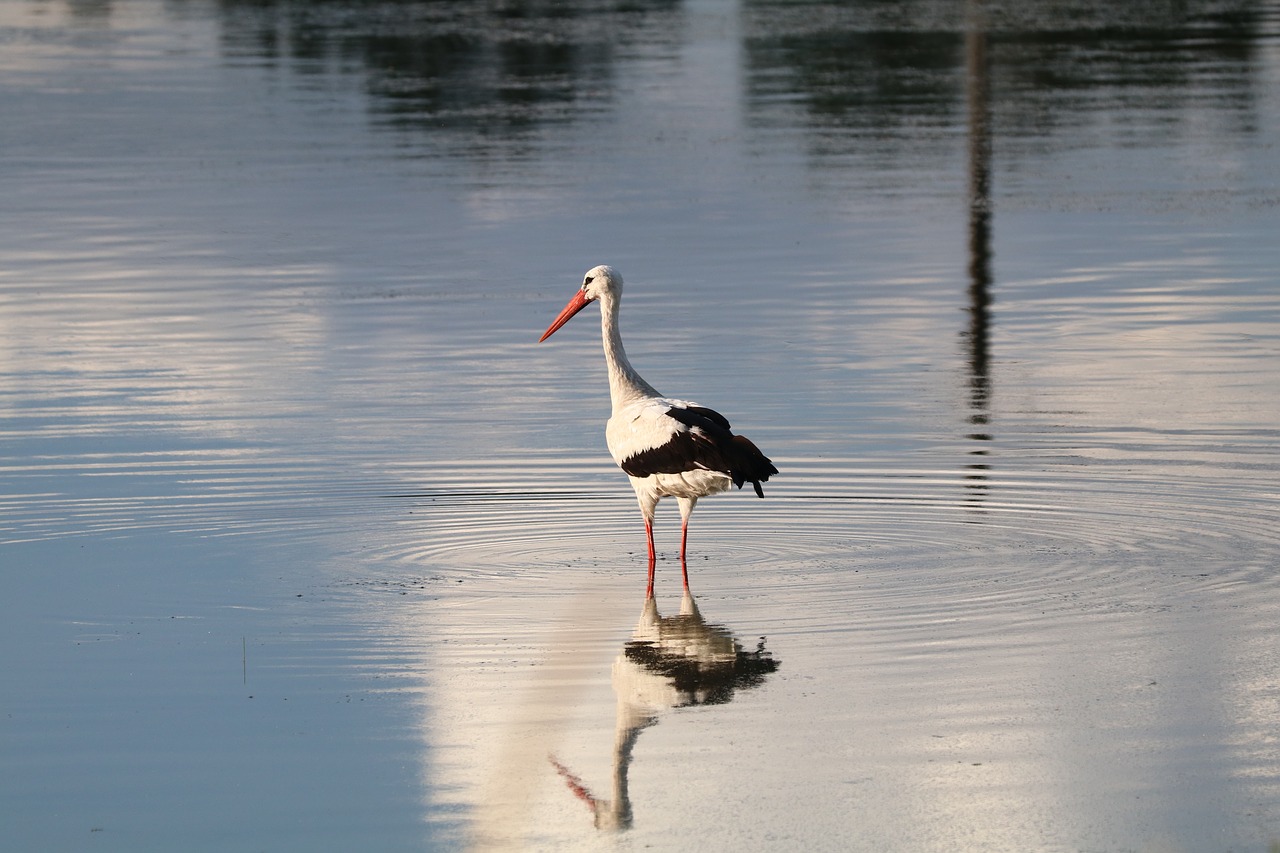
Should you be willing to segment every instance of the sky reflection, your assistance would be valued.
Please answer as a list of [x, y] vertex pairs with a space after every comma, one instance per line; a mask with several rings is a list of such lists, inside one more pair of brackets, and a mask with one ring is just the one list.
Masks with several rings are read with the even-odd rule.
[[[1274, 635], [1280, 528], [1280, 297], [1275, 286], [1280, 198], [1280, 20], [1273, 2], [1008, 4], [946, 3], [743, 3], [69, 2], [0, 3], [0, 150], [8, 176], [0, 229], [0, 626], [10, 654], [0, 701], [0, 798], [16, 804], [8, 840], [24, 848], [223, 849], [285, 838], [299, 846], [451, 849], [477, 839], [550, 849], [601, 843], [577, 793], [634, 845], [742, 849], [839, 843], [864, 849], [1262, 849], [1280, 839]], [[783, 469], [767, 501], [709, 500], [697, 536], [699, 606], [728, 626], [646, 610], [633, 637], [645, 565], [633, 500], [600, 441], [607, 406], [598, 339], [589, 323], [542, 350], [533, 343], [584, 268], [615, 263], [630, 284], [623, 321], [630, 356], [657, 386], [719, 407]], [[658, 550], [671, 556], [679, 524], [659, 517]], [[715, 680], [730, 655], [760, 669]], [[659, 594], [676, 585], [675, 561], [659, 561]]]

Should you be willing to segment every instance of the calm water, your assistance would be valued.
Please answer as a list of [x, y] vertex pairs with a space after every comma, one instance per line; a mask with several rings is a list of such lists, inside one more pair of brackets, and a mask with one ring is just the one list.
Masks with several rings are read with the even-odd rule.
[[[6, 0], [0, 8], [0, 676], [0, 831], [12, 850], [860, 849], [873, 850], [1267, 851], [1280, 846], [1280, 84], [1280, 5], [1274, 2], [862, 3], [643, 0], [627, 3]], [[622, 323], [632, 359], [657, 388], [719, 408], [779, 464], [764, 501], [740, 492], [703, 502], [691, 528], [693, 602], [679, 596], [676, 508], [660, 508], [658, 600], [644, 607], [644, 535], [630, 489], [603, 449], [608, 403], [594, 308], [543, 345], [534, 343], [592, 264], [613, 263], [629, 281]]]

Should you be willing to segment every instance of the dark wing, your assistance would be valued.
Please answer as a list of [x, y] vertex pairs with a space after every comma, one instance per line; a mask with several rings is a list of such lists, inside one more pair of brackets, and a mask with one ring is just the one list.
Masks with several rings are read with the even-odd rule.
[[674, 408], [668, 411], [668, 415], [692, 427], [692, 426], [706, 422], [710, 422], [727, 432], [731, 430], [731, 425], [724, 416], [712, 409], [700, 406], [688, 406], [684, 408]]
[[734, 435], [726, 418], [714, 410], [700, 406], [678, 407], [672, 406], [663, 413], [681, 425], [672, 431], [671, 438], [663, 444], [635, 454], [619, 463], [626, 473], [635, 477], [645, 477], [658, 473], [679, 473], [700, 469], [718, 471], [730, 477], [735, 486], [741, 488], [745, 482], [752, 482], [758, 496], [764, 497], [760, 484], [778, 471], [775, 466], [746, 437]]

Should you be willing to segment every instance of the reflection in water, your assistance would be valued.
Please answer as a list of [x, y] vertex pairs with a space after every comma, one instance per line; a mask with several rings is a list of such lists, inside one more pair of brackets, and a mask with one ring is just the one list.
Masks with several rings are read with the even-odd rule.
[[[598, 765], [562, 751], [605, 825], [638, 823], [613, 840], [658, 848], [696, 836], [727, 848], [725, 814], [749, 814], [748, 842], [782, 834], [798, 846], [923, 850], [952, 844], [1003, 849], [1264, 849], [1280, 832], [1276, 625], [1280, 463], [1277, 130], [1280, 32], [1275, 2], [988, 2], [989, 36], [965, 30], [961, 3], [740, 1], [742, 21], [722, 28], [702, 4], [242, 0], [92, 3], [0, 2], [7, 178], [0, 255], [0, 601], [11, 654], [0, 702], [0, 800], [24, 803], [4, 828], [12, 849], [72, 848], [101, 819], [97, 842], [189, 848], [193, 828], [229, 847], [459, 848], [467, 837], [512, 839], [516, 849], [560, 849], [597, 834], [546, 759], [552, 751], [595, 746]], [[714, 680], [661, 670], [662, 643], [620, 657], [614, 695], [606, 675], [636, 614], [615, 609], [617, 538], [580, 518], [632, 518], [596, 454], [564, 456], [566, 423], [591, 423], [594, 391], [544, 405], [557, 367], [516, 337], [555, 271], [608, 243], [652, 266], [651, 311], [672, 310], [704, 333], [653, 338], [654, 369], [677, 375], [704, 359], [787, 445], [797, 474], [770, 530], [725, 504], [709, 576], [722, 587], [745, 568], [762, 596], [738, 596], [721, 617], [740, 626], [786, 621], [788, 664], [806, 669], [726, 708], [690, 709], [639, 740], [667, 706], [718, 699]], [[997, 443], [968, 436], [999, 433], [1001, 485], [966, 515], [1000, 524], [953, 526], [957, 470]], [[729, 719], [748, 733], [797, 714], [743, 750], [724, 736], [663, 762], [658, 746]], [[750, 326], [779, 358], [724, 361], [732, 329]], [[681, 788], [670, 795], [641, 781], [679, 764]], [[393, 599], [351, 581], [411, 578]], [[975, 237], [967, 283], [961, 234]], [[249, 635], [249, 701], [240, 666]]]
[[368, 94], [374, 122], [387, 129], [402, 132], [405, 144], [415, 146], [414, 134], [445, 135], [460, 130], [469, 143], [450, 148], [451, 155], [503, 165], [535, 155], [539, 132], [549, 126], [570, 124], [598, 113], [612, 98], [617, 54], [633, 44], [662, 45], [676, 43], [680, 24], [678, 0], [641, 0], [610, 9], [589, 3], [491, 3], [469, 0], [447, 3], [374, 3], [363, 9], [344, 0], [298, 3], [257, 0], [225, 0], [223, 48], [226, 55], [254, 57], [294, 68], [311, 76], [359, 71]]
[[[990, 424], [989, 317], [991, 274], [991, 229], [992, 207], [990, 188], [991, 162], [990, 80], [985, 12], [983, 0], [970, 0], [965, 40], [968, 117], [969, 237], [968, 246], [969, 326], [966, 334], [970, 369], [969, 422], [972, 428], [968, 437], [979, 442], [991, 442]], [[979, 458], [966, 466], [965, 482], [970, 505], [980, 505], [986, 496], [989, 465], [985, 460], [989, 450], [981, 446], [970, 453]]]
[[641, 731], [657, 722], [660, 714], [666, 710], [694, 705], [724, 704], [731, 700], [736, 690], [757, 686], [780, 665], [764, 647], [765, 639], [761, 638], [754, 651], [744, 651], [726, 626], [706, 622], [686, 587], [678, 616], [662, 617], [652, 596], [647, 598], [634, 635], [613, 664], [612, 683], [617, 698], [611, 797], [604, 800], [592, 793], [585, 783], [554, 758], [550, 759], [571, 790], [591, 808], [597, 828], [625, 830], [631, 826], [633, 817], [627, 781], [633, 750]]
[[[946, 134], [936, 132], [960, 114], [963, 95], [957, 84], [976, 17], [993, 22], [1001, 50], [1001, 137], [1012, 144], [1044, 145], [1047, 137], [1104, 119], [1115, 104], [1163, 111], [1161, 123], [1140, 130], [1131, 120], [1117, 123], [1125, 134], [1142, 133], [1151, 143], [1163, 143], [1196, 113], [1194, 106], [1222, 112], [1232, 127], [1252, 127], [1262, 91], [1257, 59], [1269, 37], [1268, 15], [1244, 0], [1124, 4], [1084, 0], [1066, 3], [986, 1], [976, 6], [915, 0], [891, 3], [787, 2], [783, 0], [745, 0], [750, 103], [761, 125], [802, 119], [816, 135], [814, 155], [826, 159], [873, 149], [879, 165], [910, 159], [921, 150], [946, 152]], [[1206, 90], [1220, 95], [1206, 102]]]

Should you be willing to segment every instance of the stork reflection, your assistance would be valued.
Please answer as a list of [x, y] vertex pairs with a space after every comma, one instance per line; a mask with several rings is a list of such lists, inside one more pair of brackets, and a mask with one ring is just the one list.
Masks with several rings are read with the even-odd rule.
[[607, 800], [592, 792], [588, 785], [553, 756], [549, 760], [565, 780], [570, 790], [592, 810], [596, 827], [603, 830], [627, 830], [634, 818], [628, 788], [628, 772], [637, 740], [644, 729], [656, 724], [664, 711], [688, 706], [724, 704], [730, 701], [738, 690], [757, 686], [780, 665], [765, 648], [765, 638], [761, 637], [754, 650], [745, 651], [727, 626], [705, 621], [691, 593], [685, 588], [678, 616], [661, 617], [653, 596], [647, 597], [632, 639], [626, 643], [612, 666], [612, 684], [617, 698], [611, 794]]

